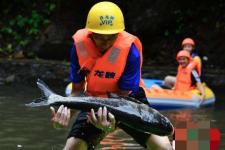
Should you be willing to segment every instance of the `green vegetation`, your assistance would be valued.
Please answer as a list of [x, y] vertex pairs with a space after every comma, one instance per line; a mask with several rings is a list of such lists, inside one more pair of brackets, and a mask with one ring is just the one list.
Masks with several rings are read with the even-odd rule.
[[[201, 56], [208, 56], [208, 61], [204, 63], [210, 67], [224, 66], [225, 53], [224, 55], [225, 43], [224, 44], [225, 35], [225, 0], [217, 0], [201, 1], [191, 0], [186, 3], [178, 0], [170, 1], [160, 0], [156, 1], [152, 0], [142, 0], [137, 4], [137, 0], [119, 0], [114, 2], [118, 4], [124, 13], [126, 27], [126, 31], [138, 36], [141, 40], [144, 48], [145, 61], [162, 65], [175, 64], [174, 57], [176, 53], [180, 48], [180, 43], [184, 37], [192, 37], [196, 42], [196, 49]], [[68, 52], [64, 50], [69, 48], [71, 41], [71, 37], [77, 29], [83, 28], [85, 25], [87, 14], [91, 6], [100, 0], [95, 1], [87, 0], [67, 0], [65, 1], [59, 0], [0, 0], [0, 57], [8, 56], [15, 52], [21, 50], [26, 58], [39, 58], [49, 59], [49, 55], [53, 59], [63, 60], [68, 57]]]
[[1, 18], [0, 23], [1, 26], [0, 31], [0, 39], [1, 43], [0, 48], [0, 53], [3, 53], [7, 55], [11, 54], [16, 51], [25, 49], [33, 40], [38, 40], [40, 36], [41, 31], [50, 23], [50, 17], [52, 13], [55, 9], [57, 5], [53, 2], [49, 2], [51, 1], [46, 2], [43, 0], [38, 1], [32, 0], [21, 0], [15, 1], [11, 3], [7, 2], [7, 0], [2, 0], [0, 3], [1, 4], [0, 9]]

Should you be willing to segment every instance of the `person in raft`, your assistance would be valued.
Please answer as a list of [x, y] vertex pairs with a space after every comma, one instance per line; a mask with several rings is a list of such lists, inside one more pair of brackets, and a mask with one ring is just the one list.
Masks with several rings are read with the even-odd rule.
[[179, 64], [175, 83], [173, 89], [175, 90], [184, 91], [188, 91], [196, 88], [200, 91], [201, 95], [200, 100], [203, 100], [205, 97], [205, 91], [200, 78], [199, 75], [199, 74], [196, 68], [197, 68], [196, 66], [198, 65], [196, 61], [193, 60], [189, 52], [185, 50], [180, 50], [182, 51], [179, 51], [176, 58], [178, 63]]
[[[188, 51], [190, 54], [192, 58], [192, 60], [196, 62], [196, 69], [200, 77], [201, 77], [202, 73], [202, 63], [201, 59], [195, 49], [195, 43], [193, 39], [191, 38], [185, 38], [182, 42], [181, 47], [182, 45], [182, 49]], [[174, 76], [168, 75], [170, 76], [166, 76], [164, 80], [163, 87], [170, 88], [172, 88], [173, 87], [176, 80], [176, 77]]]
[[[78, 96], [82, 93], [92, 96], [101, 97], [107, 97], [107, 93], [110, 92], [126, 96], [132, 93], [138, 95], [141, 75], [142, 57], [142, 47], [141, 43], [137, 37], [123, 30], [125, 29], [123, 15], [119, 7], [115, 4], [111, 2], [99, 2], [92, 7], [89, 11], [86, 24], [86, 28], [78, 30], [73, 36], [74, 44], [71, 53], [71, 68], [70, 77], [72, 81], [72, 89], [71, 96]], [[63, 150], [79, 150], [92, 149], [109, 133], [114, 131], [118, 127], [122, 129], [136, 140], [139, 144], [148, 149], [155, 150], [171, 150], [172, 147], [167, 136], [160, 136], [151, 134], [143, 133], [129, 127], [129, 126], [116, 122], [114, 115], [107, 111], [105, 107], [103, 108], [99, 108], [97, 112], [92, 109], [88, 112], [82, 111], [78, 114], [70, 132], [67, 141]], [[51, 106], [52, 116], [53, 126], [68, 126], [72, 113], [70, 109], [62, 105], [61, 105], [57, 111]]]

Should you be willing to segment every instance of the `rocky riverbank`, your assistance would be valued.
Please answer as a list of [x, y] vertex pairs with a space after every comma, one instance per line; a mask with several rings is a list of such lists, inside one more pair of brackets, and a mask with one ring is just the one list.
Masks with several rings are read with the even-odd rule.
[[[0, 59], [0, 85], [9, 84], [15, 84], [19, 83], [26, 84], [35, 84], [36, 79], [39, 78], [52, 85], [61, 86], [65, 86], [68, 82], [69, 84], [69, 63], [65, 61], [53, 61], [38, 59], [22, 59], [18, 60], [6, 59]], [[162, 79], [167, 75], [175, 75], [176, 71], [176, 68], [171, 66], [172, 67], [164, 66], [158, 66], [150, 67], [146, 65], [145, 64], [143, 68], [143, 72], [142, 76], [145, 78], [151, 78]], [[210, 68], [212, 69], [204, 69], [208, 71], [205, 72], [205, 78], [204, 78], [208, 85], [213, 86], [225, 86], [225, 71], [223, 71], [218, 69], [214, 69]]]
[[67, 62], [57, 61], [53, 61], [39, 60], [41, 59], [36, 60], [26, 59], [20, 60], [0, 59], [0, 84], [16, 83], [31, 84], [35, 84], [36, 79], [39, 78], [54, 85], [58, 85], [65, 84], [69, 82], [69, 65]]

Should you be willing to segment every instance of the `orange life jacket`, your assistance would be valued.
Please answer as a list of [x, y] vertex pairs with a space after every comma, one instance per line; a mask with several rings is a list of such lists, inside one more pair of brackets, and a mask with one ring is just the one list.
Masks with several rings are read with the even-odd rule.
[[183, 68], [183, 67], [179, 65], [178, 68], [177, 76], [176, 77], [176, 81], [174, 86], [174, 90], [185, 91], [191, 90], [195, 88], [197, 86], [193, 85], [192, 86], [192, 82], [191, 75], [193, 70], [196, 69], [197, 63], [195, 61], [191, 61], [187, 66], [188, 67]]
[[73, 36], [75, 43], [79, 62], [81, 69], [88, 70], [89, 72], [86, 78], [87, 87], [86, 88], [88, 94], [94, 96], [103, 96], [110, 92], [119, 93], [118, 82], [124, 70], [131, 45], [133, 42], [139, 51], [141, 60], [141, 66], [142, 64], [142, 46], [140, 41], [137, 37], [130, 34], [124, 31], [118, 34], [118, 36], [112, 47], [107, 50], [103, 55], [99, 52], [98, 48], [97, 48], [89, 35], [93, 34], [85, 29], [81, 29], [76, 32]]

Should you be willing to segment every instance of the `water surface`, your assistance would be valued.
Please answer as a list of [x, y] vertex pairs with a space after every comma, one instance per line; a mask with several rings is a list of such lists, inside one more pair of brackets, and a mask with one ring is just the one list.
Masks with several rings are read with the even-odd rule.
[[[46, 108], [26, 108], [24, 104], [35, 98], [40, 96], [39, 90], [35, 87], [22, 85], [8, 85], [4, 86], [0, 86], [0, 150], [14, 150], [21, 146], [25, 150], [61, 150], [63, 147], [69, 129], [65, 129], [57, 130], [53, 128], [50, 119], [50, 111]], [[221, 137], [221, 149], [225, 149], [225, 97], [224, 88], [217, 88], [213, 90], [216, 91], [217, 101], [215, 105], [211, 107], [198, 109], [191, 109], [168, 111], [162, 113], [169, 117], [174, 124], [178, 123], [185, 120], [189, 121], [192, 120], [197, 121], [206, 120], [210, 121], [212, 127], [219, 128], [222, 134]], [[109, 149], [119, 150], [120, 149], [126, 149], [130, 150], [134, 149], [138, 150], [143, 149], [140, 145], [135, 142], [132, 138], [121, 130], [116, 130], [115, 132], [107, 136], [101, 143], [98, 149], [108, 150]], [[57, 89], [57, 92], [61, 94], [63, 93], [63, 89], [51, 88], [53, 89]]]

